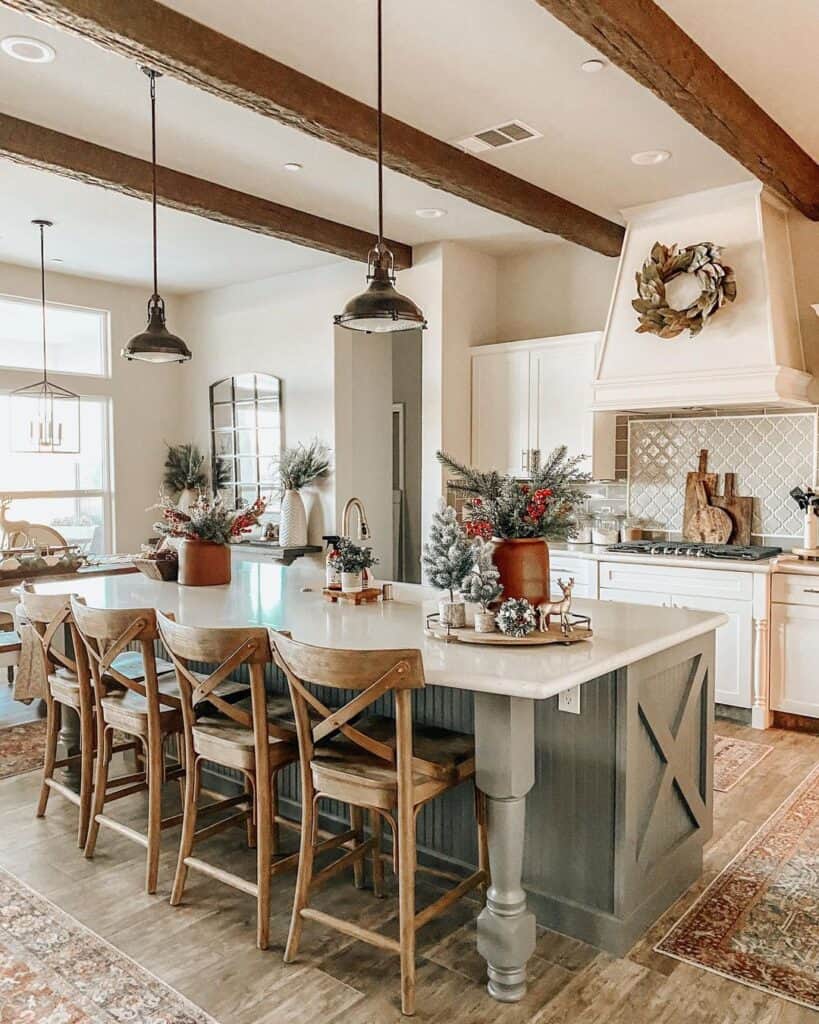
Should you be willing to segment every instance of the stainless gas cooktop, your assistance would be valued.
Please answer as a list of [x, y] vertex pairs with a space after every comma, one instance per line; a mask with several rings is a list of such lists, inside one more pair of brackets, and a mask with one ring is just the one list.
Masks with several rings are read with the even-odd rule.
[[782, 554], [782, 548], [773, 546], [748, 546], [721, 544], [710, 544], [685, 541], [633, 541], [619, 543], [606, 547], [610, 552], [639, 554], [643, 555], [730, 559], [752, 561], [767, 559]]

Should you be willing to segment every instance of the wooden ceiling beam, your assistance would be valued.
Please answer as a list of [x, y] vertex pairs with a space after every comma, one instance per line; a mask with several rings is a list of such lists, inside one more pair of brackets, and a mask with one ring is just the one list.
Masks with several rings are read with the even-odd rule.
[[[153, 0], [1, 0], [5, 5], [55, 27], [75, 33], [125, 57], [149, 65], [180, 80], [310, 134], [360, 156], [374, 160], [376, 146], [375, 109]], [[384, 163], [393, 170], [515, 220], [611, 256], [619, 255], [624, 234], [623, 227], [396, 119], [384, 117]]]
[[777, 194], [814, 221], [819, 219], [819, 165], [693, 40], [652, 0], [535, 0], [545, 9], [676, 111], [685, 120], [718, 145]]
[[[167, 207], [346, 258], [364, 262], [375, 241], [374, 234], [161, 166], [157, 174], [158, 202]], [[144, 200], [151, 199], [151, 163], [0, 112], [0, 156], [22, 165], [44, 169], [78, 181], [99, 186]], [[404, 243], [388, 239], [398, 269], [412, 266], [412, 248]]]

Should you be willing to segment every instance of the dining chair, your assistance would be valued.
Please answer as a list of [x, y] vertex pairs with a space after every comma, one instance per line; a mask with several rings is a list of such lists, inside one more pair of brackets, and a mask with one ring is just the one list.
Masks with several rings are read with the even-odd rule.
[[[297, 955], [304, 920], [311, 920], [401, 956], [401, 1012], [410, 1016], [415, 1010], [415, 932], [472, 890], [489, 883], [485, 801], [476, 789], [478, 868], [466, 877], [451, 875], [456, 884], [426, 908], [415, 912], [416, 816], [427, 802], [474, 777], [474, 737], [436, 727], [413, 726], [411, 694], [424, 687], [423, 666], [419, 650], [334, 650], [304, 644], [271, 629], [270, 636], [275, 661], [287, 679], [294, 710], [299, 746], [302, 801], [302, 828], [297, 884], [284, 961], [291, 962]], [[344, 867], [360, 861], [361, 850], [372, 850], [375, 892], [383, 887], [382, 816], [391, 825], [397, 861], [399, 900], [399, 939], [394, 939], [309, 906], [315, 890]], [[315, 871], [317, 804], [323, 798], [339, 800], [369, 811], [373, 837], [326, 868]], [[316, 695], [317, 687], [354, 693], [341, 707], [330, 708]], [[372, 715], [361, 717], [378, 699], [392, 697], [396, 718]]]
[[[176, 669], [183, 717], [187, 771], [185, 790], [183, 825], [171, 905], [180, 904], [190, 868], [257, 898], [257, 947], [268, 948], [272, 875], [295, 867], [297, 854], [278, 859], [279, 826], [299, 829], [299, 825], [279, 815], [277, 780], [280, 770], [298, 759], [298, 748], [289, 698], [266, 699], [263, 670], [273, 659], [265, 628], [203, 628], [183, 625], [158, 612], [159, 635]], [[257, 879], [254, 883], [193, 852], [194, 846], [244, 817], [248, 820], [248, 845], [256, 843]], [[202, 812], [197, 805], [202, 783], [202, 765], [205, 760], [239, 772], [245, 780], [245, 794], [222, 799], [218, 807], [227, 808], [242, 803], [248, 805], [238, 813], [197, 831], [197, 821]], [[250, 682], [250, 701], [228, 702], [218, 689], [245, 666]], [[217, 665], [209, 675], [198, 675], [190, 669], [190, 662]]]
[[[151, 895], [157, 890], [161, 832], [182, 822], [181, 813], [162, 818], [162, 785], [171, 780], [183, 780], [185, 769], [177, 746], [177, 763], [166, 764], [166, 743], [182, 733], [181, 706], [172, 665], [157, 661], [154, 648], [158, 635], [155, 609], [92, 609], [73, 597], [69, 609], [90, 669], [96, 720], [97, 756], [92, 811], [84, 851], [86, 858], [93, 858], [101, 825], [146, 847], [146, 891]], [[108, 806], [115, 801], [140, 792], [148, 792], [147, 830], [141, 831], [105, 813]], [[143, 767], [129, 774], [109, 778], [115, 731], [124, 735], [143, 753]], [[136, 658], [140, 672], [129, 672]], [[137, 654], [128, 650], [133, 644], [139, 648]]]

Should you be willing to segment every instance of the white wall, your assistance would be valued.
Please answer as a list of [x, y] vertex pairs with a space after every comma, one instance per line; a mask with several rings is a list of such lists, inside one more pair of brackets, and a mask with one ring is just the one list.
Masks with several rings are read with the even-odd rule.
[[569, 242], [553, 242], [521, 253], [499, 257], [497, 261], [497, 338], [490, 339], [503, 342], [603, 330], [613, 289], [618, 261]]
[[[55, 381], [82, 395], [110, 395], [113, 400], [113, 428], [114, 546], [120, 552], [134, 552], [149, 535], [157, 513], [145, 511], [157, 499], [165, 454], [165, 443], [188, 439], [180, 434], [180, 388], [188, 368], [177, 364], [154, 366], [138, 362], [127, 363], [119, 354], [125, 342], [145, 326], [148, 293], [146, 289], [49, 272], [47, 280], [47, 297], [50, 301], [110, 311], [111, 345], [111, 379], [74, 375], [54, 374]], [[40, 270], [0, 263], [0, 292], [35, 299], [40, 297]], [[31, 371], [0, 371], [0, 389], [8, 390], [33, 381]], [[171, 296], [166, 302], [170, 329], [181, 334], [177, 299]]]
[[[223, 377], [246, 372], [266, 372], [282, 378], [283, 444], [291, 446], [316, 436], [335, 448], [334, 349], [333, 314], [340, 312], [347, 300], [364, 286], [364, 270], [360, 265], [345, 261], [308, 271], [279, 275], [259, 281], [193, 294], [180, 299], [180, 325], [194, 357], [185, 368], [183, 398], [190, 436], [209, 451], [209, 385]], [[333, 473], [328, 480], [303, 492], [308, 509], [310, 543], [321, 543], [322, 535], [333, 531], [336, 519], [336, 493], [346, 498]]]

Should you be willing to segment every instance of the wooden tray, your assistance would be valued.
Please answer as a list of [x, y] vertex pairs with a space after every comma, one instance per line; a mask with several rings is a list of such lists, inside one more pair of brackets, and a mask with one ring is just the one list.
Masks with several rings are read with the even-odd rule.
[[382, 587], [372, 587], [356, 592], [344, 592], [340, 590], [325, 588], [322, 592], [325, 600], [334, 603], [338, 602], [349, 603], [357, 605], [376, 602], [382, 597]]
[[152, 579], [162, 581], [174, 581], [178, 580], [179, 562], [177, 558], [169, 559], [150, 559], [135, 557], [132, 560], [134, 566], [143, 574]]
[[552, 625], [545, 631], [536, 630], [524, 637], [516, 638], [499, 632], [483, 633], [477, 632], [471, 627], [452, 629], [447, 632], [447, 628], [432, 622], [425, 630], [425, 634], [444, 641], [497, 646], [539, 646], [553, 644], [569, 645], [591, 639], [594, 631], [586, 627], [575, 626], [570, 635], [564, 635], [557, 624]]

